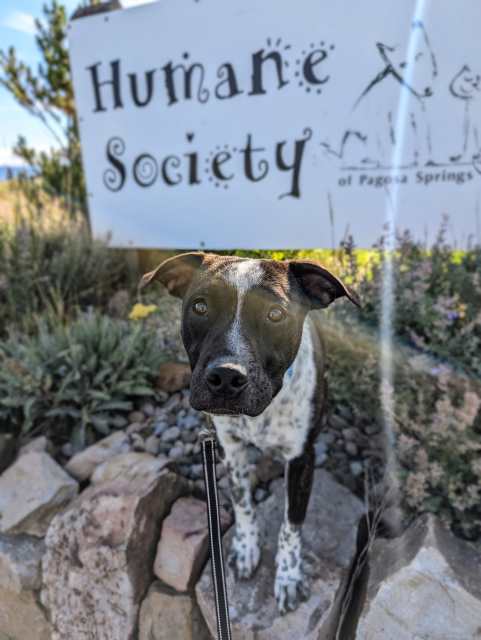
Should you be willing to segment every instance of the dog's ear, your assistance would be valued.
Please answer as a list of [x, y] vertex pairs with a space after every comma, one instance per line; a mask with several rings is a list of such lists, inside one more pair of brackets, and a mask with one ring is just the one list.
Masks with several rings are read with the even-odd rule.
[[338, 278], [327, 269], [318, 263], [313, 261], [291, 260], [289, 263], [289, 270], [292, 275], [297, 281], [310, 302], [312, 309], [324, 308], [328, 306], [336, 299], [345, 295], [356, 306], [361, 307], [361, 303], [357, 294], [348, 287]]
[[205, 254], [201, 252], [191, 252], [172, 257], [159, 264], [154, 270], [143, 275], [138, 288], [143, 288], [149, 284], [153, 280], [158, 280], [165, 286], [171, 295], [181, 298], [183, 297], [196, 271], [202, 264]]

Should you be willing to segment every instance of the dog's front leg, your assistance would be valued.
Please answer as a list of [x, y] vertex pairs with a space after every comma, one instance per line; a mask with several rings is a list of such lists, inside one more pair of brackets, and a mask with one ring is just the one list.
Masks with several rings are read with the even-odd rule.
[[279, 612], [283, 614], [296, 609], [300, 601], [308, 598], [310, 594], [310, 588], [303, 573], [301, 551], [301, 530], [305, 517], [312, 486], [315, 457], [313, 446], [309, 446], [302, 455], [287, 462], [286, 467], [286, 500], [284, 521], [280, 529], [276, 559], [275, 595]]
[[250, 477], [250, 466], [247, 455], [247, 448], [243, 442], [229, 433], [225, 433], [219, 436], [225, 454], [224, 461], [229, 479], [232, 499], [235, 515], [235, 533], [233, 537], [228, 559], [230, 564], [235, 568], [238, 577], [244, 579], [251, 577], [260, 561], [260, 540], [259, 531], [252, 499], [252, 491]]

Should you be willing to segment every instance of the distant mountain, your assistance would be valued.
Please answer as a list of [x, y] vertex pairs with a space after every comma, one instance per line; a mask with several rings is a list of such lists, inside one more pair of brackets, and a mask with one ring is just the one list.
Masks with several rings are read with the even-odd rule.
[[0, 165], [0, 181], [4, 181], [17, 176], [22, 173], [26, 173], [31, 176], [32, 172], [29, 168], [20, 166], [16, 166]]

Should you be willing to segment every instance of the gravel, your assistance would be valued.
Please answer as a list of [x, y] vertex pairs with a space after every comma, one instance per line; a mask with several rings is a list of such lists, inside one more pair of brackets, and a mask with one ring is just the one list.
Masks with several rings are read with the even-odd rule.
[[162, 433], [161, 438], [163, 442], [173, 442], [177, 440], [180, 436], [181, 434], [180, 428], [176, 426], [172, 426], [166, 430]]
[[[130, 437], [130, 448], [139, 451], [146, 451], [152, 455], [165, 455], [178, 462], [176, 468], [180, 474], [194, 481], [200, 490], [204, 491], [203, 471], [199, 433], [207, 418], [190, 407], [188, 389], [170, 395], [165, 393], [158, 404], [150, 402], [143, 403], [141, 411], [133, 411], [128, 415], [129, 425], [126, 430]], [[383, 438], [380, 426], [354, 416], [348, 407], [337, 407], [326, 418], [321, 431], [315, 443], [315, 464], [332, 472], [339, 481], [362, 496], [365, 472], [379, 471], [383, 464]], [[254, 489], [254, 498], [258, 503], [270, 495], [268, 481], [260, 473], [257, 477], [257, 485]], [[248, 446], [248, 462], [259, 469], [266, 467], [266, 456], [253, 446]], [[219, 488], [228, 493], [229, 484], [224, 465], [220, 461], [216, 467]], [[68, 457], [69, 452], [65, 446], [64, 456]]]

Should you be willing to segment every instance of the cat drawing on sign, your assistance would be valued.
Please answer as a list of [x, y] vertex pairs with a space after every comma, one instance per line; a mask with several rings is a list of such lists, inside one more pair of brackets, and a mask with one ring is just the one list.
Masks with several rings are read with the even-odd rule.
[[[353, 105], [347, 128], [344, 132], [338, 149], [334, 149], [327, 143], [322, 143], [326, 150], [342, 159], [344, 167], [392, 168], [396, 145], [401, 144], [402, 152], [398, 168], [416, 166], [421, 163], [431, 164], [432, 149], [430, 132], [426, 116], [426, 104], [434, 92], [434, 84], [437, 74], [437, 63], [422, 22], [414, 22], [412, 26], [410, 37], [416, 46], [412, 46], [412, 54], [408, 57], [404, 47], [377, 43], [376, 47], [383, 66], [379, 72], [368, 83]], [[402, 102], [406, 107], [406, 112], [398, 120], [398, 108]], [[406, 92], [403, 97], [399, 92]]]
[[481, 160], [481, 140], [480, 136], [481, 132], [481, 76], [472, 72], [469, 66], [465, 65], [454, 76], [449, 86], [450, 93], [457, 99], [462, 101], [464, 105], [464, 110], [462, 126], [462, 144], [458, 153], [450, 157], [451, 162], [468, 162]]

